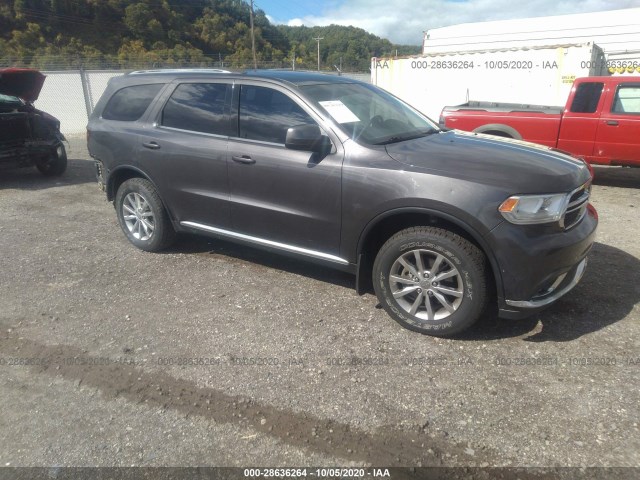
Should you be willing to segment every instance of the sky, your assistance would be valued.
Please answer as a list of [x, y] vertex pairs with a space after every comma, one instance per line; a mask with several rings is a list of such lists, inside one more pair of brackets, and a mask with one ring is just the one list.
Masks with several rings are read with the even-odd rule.
[[254, 0], [255, 7], [263, 10], [272, 23], [294, 25], [319, 26], [335, 24], [356, 26], [398, 44], [421, 45], [424, 30], [463, 23], [591, 12], [640, 7], [640, 0], [427, 0], [264, 0]]

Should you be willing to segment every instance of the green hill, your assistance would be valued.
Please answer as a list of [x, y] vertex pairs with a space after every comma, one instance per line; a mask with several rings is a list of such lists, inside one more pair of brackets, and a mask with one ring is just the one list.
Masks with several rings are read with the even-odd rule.
[[[246, 2], [235, 0], [182, 0], [178, 2], [163, 0], [0, 0], [0, 65], [31, 66], [44, 69], [84, 66], [88, 68], [106, 68], [115, 66], [130, 68], [188, 65], [201, 66], [247, 67], [253, 65], [249, 22], [250, 8]], [[254, 15], [257, 59], [261, 67], [292, 67], [295, 58], [296, 68], [317, 68], [317, 44], [313, 37], [324, 37], [320, 44], [321, 69], [330, 69], [341, 65], [344, 71], [368, 71], [371, 56], [419, 53], [419, 46], [399, 46], [353, 26], [301, 27], [278, 26], [271, 24], [262, 10], [255, 10]]]

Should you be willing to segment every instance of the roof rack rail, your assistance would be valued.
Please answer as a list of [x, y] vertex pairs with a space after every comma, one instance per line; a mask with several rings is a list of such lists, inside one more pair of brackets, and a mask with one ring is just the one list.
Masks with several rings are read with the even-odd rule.
[[179, 68], [177, 69], [157, 69], [141, 70], [133, 71], [128, 74], [133, 75], [144, 74], [163, 73], [202, 73], [232, 73], [228, 70], [209, 68], [211, 69], [203, 68]]

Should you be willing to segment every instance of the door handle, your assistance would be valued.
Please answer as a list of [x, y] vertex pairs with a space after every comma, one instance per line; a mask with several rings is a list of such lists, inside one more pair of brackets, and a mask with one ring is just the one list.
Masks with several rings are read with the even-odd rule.
[[232, 156], [232, 160], [238, 163], [247, 164], [253, 164], [257, 162], [251, 158], [252, 157], [245, 155], [241, 155], [243, 156]]
[[153, 149], [159, 149], [161, 148], [159, 144], [154, 141], [152, 141], [150, 142], [145, 143], [141, 144], [146, 148]]
[[614, 126], [618, 126], [619, 124], [619, 122], [614, 120], [607, 120], [606, 123], [607, 125]]

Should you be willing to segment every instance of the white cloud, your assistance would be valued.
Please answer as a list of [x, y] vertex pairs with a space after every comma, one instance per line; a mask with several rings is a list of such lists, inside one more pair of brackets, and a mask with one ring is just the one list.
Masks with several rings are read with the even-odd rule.
[[578, 13], [584, 13], [625, 8], [640, 7], [640, 0], [532, 0], [520, 2], [512, 0], [431, 0], [420, 2], [413, 0], [345, 0], [341, 6], [328, 10], [321, 16], [309, 16], [292, 19], [283, 23], [290, 25], [320, 26], [334, 24], [356, 26], [396, 43], [413, 44], [421, 44], [423, 31], [434, 28], [462, 23]]

